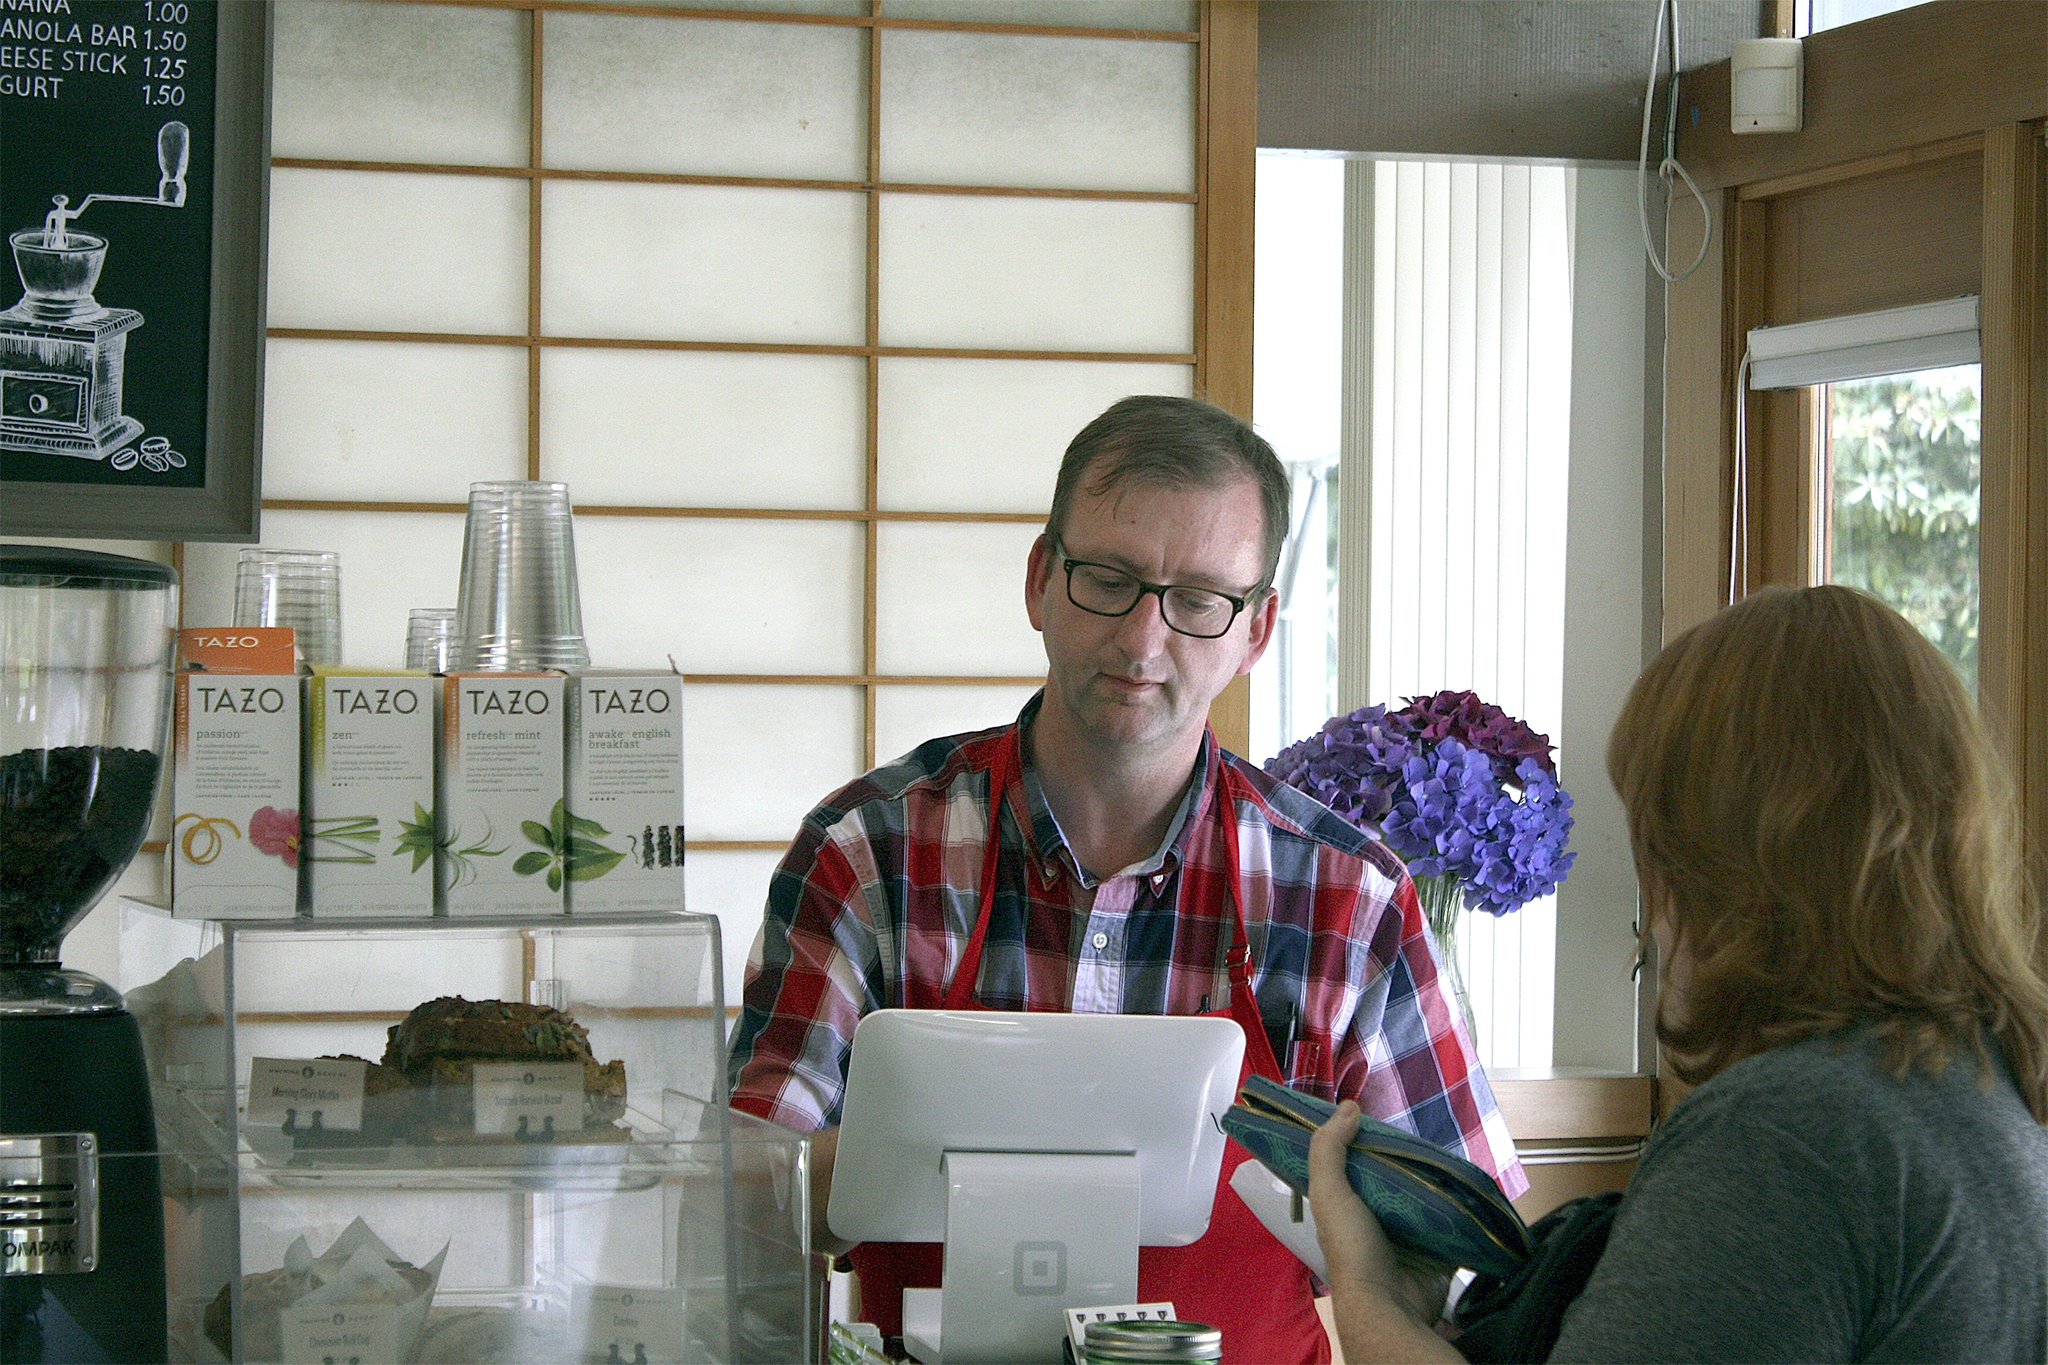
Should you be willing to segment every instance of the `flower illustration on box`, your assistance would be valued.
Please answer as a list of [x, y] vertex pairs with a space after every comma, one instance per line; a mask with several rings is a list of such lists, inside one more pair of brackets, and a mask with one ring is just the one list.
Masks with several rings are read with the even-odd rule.
[[185, 858], [196, 865], [206, 865], [214, 862], [224, 848], [225, 838], [220, 830], [225, 829], [232, 837], [241, 838], [242, 834], [233, 822], [223, 817], [207, 817], [191, 812], [176, 815], [173, 825], [174, 832], [182, 829], [181, 847]]
[[379, 818], [373, 814], [358, 816], [316, 817], [311, 822], [305, 854], [308, 861], [365, 864], [374, 864], [377, 860], [377, 847], [381, 836]]
[[626, 855], [597, 841], [611, 836], [602, 824], [568, 813], [564, 800], [558, 800], [552, 808], [548, 826], [532, 820], [522, 821], [522, 831], [537, 848], [521, 855], [512, 866], [515, 873], [525, 877], [545, 871], [550, 891], [560, 891], [565, 880], [572, 882], [593, 880], [612, 870]]
[[400, 832], [394, 842], [392, 857], [407, 852], [411, 855], [411, 873], [415, 874], [435, 856], [436, 844], [433, 813], [416, 801], [413, 818], [409, 820], [400, 819], [399, 826]]
[[644, 869], [679, 867], [684, 865], [686, 847], [683, 826], [679, 824], [658, 826], [644, 825], [642, 835], [637, 838], [629, 833], [624, 836], [631, 851], [627, 856], [638, 860]]
[[298, 867], [301, 837], [300, 812], [267, 806], [254, 811], [249, 821], [248, 836], [251, 843], [263, 854], [280, 858], [288, 868]]

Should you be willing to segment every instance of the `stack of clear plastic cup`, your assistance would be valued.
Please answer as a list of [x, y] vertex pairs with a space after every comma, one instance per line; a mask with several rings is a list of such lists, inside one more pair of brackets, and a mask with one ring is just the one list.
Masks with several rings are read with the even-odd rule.
[[566, 484], [530, 481], [480, 482], [471, 486], [458, 594], [458, 620], [452, 668], [463, 671], [519, 671], [588, 667], [589, 657], [582, 627], [569, 491]]
[[452, 662], [458, 611], [454, 608], [414, 608], [409, 614], [405, 667], [410, 670], [422, 670], [438, 674], [448, 672]]
[[252, 547], [240, 550], [236, 584], [235, 625], [241, 627], [292, 627], [301, 655], [306, 664], [340, 665], [342, 654], [339, 557], [336, 552], [275, 549]]

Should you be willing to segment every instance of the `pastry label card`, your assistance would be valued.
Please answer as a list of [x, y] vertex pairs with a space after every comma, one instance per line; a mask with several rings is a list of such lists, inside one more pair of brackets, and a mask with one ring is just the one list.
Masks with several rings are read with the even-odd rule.
[[365, 1063], [361, 1060], [333, 1059], [286, 1059], [255, 1057], [251, 1062], [246, 1121], [252, 1126], [277, 1127], [290, 1133], [325, 1131], [361, 1132], [364, 1103]]
[[583, 1125], [584, 1071], [582, 1062], [482, 1062], [474, 1064], [474, 1131], [480, 1135], [507, 1136], [532, 1141], [550, 1141], [558, 1134], [581, 1131]]
[[1173, 1302], [1163, 1302], [1070, 1308], [1064, 1309], [1074, 1360], [1085, 1360], [1086, 1330], [1091, 1323], [1109, 1321], [1153, 1320], [1158, 1321], [1177, 1321], [1178, 1317]]
[[402, 1358], [397, 1348], [397, 1316], [394, 1304], [325, 1304], [314, 1306], [295, 1304], [282, 1309], [279, 1322], [283, 1365], [387, 1365]]
[[584, 1292], [579, 1301], [580, 1329], [584, 1360], [609, 1365], [680, 1365], [685, 1355], [686, 1329], [684, 1290], [673, 1288], [623, 1288], [596, 1286]]

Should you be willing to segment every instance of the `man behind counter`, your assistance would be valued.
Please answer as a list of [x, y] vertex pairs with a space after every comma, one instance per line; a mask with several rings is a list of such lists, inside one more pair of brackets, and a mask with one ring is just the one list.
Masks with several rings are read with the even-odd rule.
[[[1527, 1185], [1490, 1089], [1446, 995], [1411, 882], [1398, 859], [1325, 808], [1220, 748], [1206, 726], [1208, 705], [1267, 648], [1278, 610], [1271, 582], [1288, 526], [1286, 475], [1269, 445], [1230, 414], [1195, 400], [1135, 396], [1118, 402], [1078, 433], [1063, 457], [1046, 529], [1029, 552], [1026, 611], [1046, 644], [1048, 680], [1011, 727], [932, 740], [831, 795], [807, 817], [773, 878], [728, 1063], [734, 1107], [791, 1127], [825, 1131], [814, 1147], [813, 1201], [826, 1209], [851, 1038], [863, 1014], [889, 1007], [1225, 1015], [1246, 1029], [1246, 1066], [1316, 1094], [1345, 1099], [1469, 1158], [1516, 1195]], [[1188, 1248], [1141, 1248], [1139, 1297], [1222, 1329], [1226, 1359], [1267, 1363], [1329, 1359], [1306, 1268], [1264, 1230], [1232, 1189], [1220, 1183], [1208, 1235]], [[900, 1333], [901, 1288], [938, 1284], [939, 1247], [871, 1244], [853, 1249], [866, 1316], [888, 1334]], [[1229, 1146], [1224, 1181], [1245, 1152]]]

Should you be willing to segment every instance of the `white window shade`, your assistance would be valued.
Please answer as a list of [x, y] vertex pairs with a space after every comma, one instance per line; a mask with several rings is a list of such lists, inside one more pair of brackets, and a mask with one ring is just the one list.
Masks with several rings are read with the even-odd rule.
[[1980, 361], [1979, 300], [1975, 295], [1950, 300], [1787, 325], [1752, 329], [1747, 336], [1750, 361], [1749, 387], [1754, 390], [1794, 388], [1974, 363]]
[[[1340, 676], [1339, 709], [1468, 687], [1546, 735], [1565, 735], [1568, 531], [1574, 458], [1574, 278], [1580, 171], [1559, 167], [1408, 161], [1349, 162], [1350, 266], [1370, 280], [1370, 304], [1347, 344], [1369, 358], [1358, 378], [1365, 415], [1346, 438], [1338, 496], [1364, 499], [1367, 556], [1340, 547], [1338, 606], [1347, 636], [1367, 641], [1365, 677]], [[1470, 993], [1482, 1063], [1489, 1067], [1549, 1067], [1557, 1058], [1554, 1023], [1558, 1013], [1557, 903], [1547, 896], [1506, 917], [1465, 913], [1456, 950]], [[1583, 914], [1603, 913], [1589, 896]], [[1635, 582], [1633, 569], [1611, 582]]]

